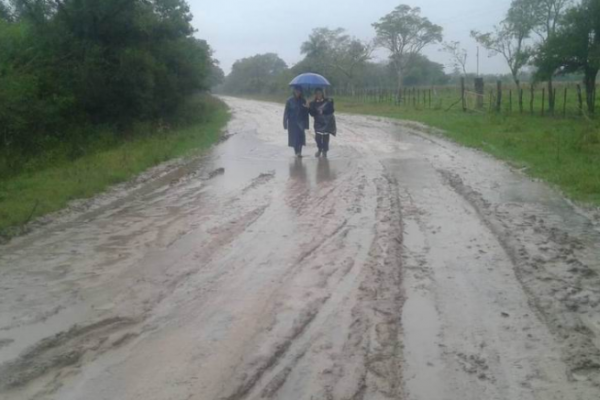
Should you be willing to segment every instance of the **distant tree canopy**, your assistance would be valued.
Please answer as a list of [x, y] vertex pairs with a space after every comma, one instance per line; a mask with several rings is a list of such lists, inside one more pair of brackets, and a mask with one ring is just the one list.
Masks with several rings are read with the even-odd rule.
[[437, 43], [442, 41], [442, 27], [434, 24], [426, 17], [421, 16], [421, 9], [418, 7], [413, 8], [407, 5], [401, 5], [372, 25], [376, 32], [376, 40], [379, 45], [389, 51], [390, 55], [390, 63], [397, 75], [397, 84], [400, 89], [404, 79], [404, 75], [414, 62], [417, 57], [426, 46]]
[[443, 85], [449, 81], [449, 76], [445, 73], [443, 65], [432, 61], [423, 55], [414, 55], [412, 63], [409, 66], [404, 75], [404, 80], [403, 84], [407, 86], [434, 85]]
[[11, 20], [11, 11], [8, 5], [3, 2], [0, 2], [0, 20], [9, 21]]
[[282, 83], [280, 80], [282, 76], [288, 69], [287, 64], [275, 54], [271, 53], [261, 54], [239, 60], [235, 62], [229, 75], [224, 83], [223, 90], [229, 93], [249, 94], [250, 93], [271, 93], [276, 92], [278, 88]]
[[192, 93], [208, 89], [212, 80], [219, 79], [211, 49], [205, 41], [194, 38], [189, 7], [183, 0], [0, 0], [0, 151], [35, 152], [48, 142], [64, 139], [70, 125], [107, 124], [123, 126], [135, 121], [167, 117]]
[[[403, 86], [435, 85], [459, 82], [461, 77], [472, 79], [477, 76], [468, 68], [469, 55], [461, 43], [453, 40], [442, 42], [442, 28], [421, 14], [421, 8], [400, 5], [373, 24], [375, 38], [371, 41], [363, 41], [349, 35], [345, 29], [321, 27], [314, 29], [300, 48], [303, 59], [288, 69], [275, 54], [257, 56], [238, 61], [230, 75], [225, 78], [225, 90], [234, 93], [273, 93], [287, 90], [287, 84], [296, 75], [307, 72], [313, 72], [325, 75], [337, 90], [350, 90], [380, 87], [399, 89]], [[519, 85], [525, 80], [534, 83], [546, 81], [549, 111], [553, 112], [555, 104], [553, 81], [573, 81], [582, 79], [586, 90], [586, 97], [590, 114], [594, 110], [596, 81], [600, 67], [600, 0], [512, 0], [509, 9], [496, 26], [488, 32], [471, 31], [472, 38], [486, 49], [490, 56], [501, 55], [511, 74], [479, 74], [487, 83], [498, 80]], [[431, 61], [423, 53], [424, 48], [441, 43], [441, 50], [451, 57], [453, 72], [446, 74], [442, 65]], [[387, 50], [388, 59], [383, 62], [374, 62], [371, 58], [375, 47]], [[278, 69], [261, 73], [261, 60], [268, 63], [277, 61]]]
[[306, 57], [301, 64], [301, 68], [306, 68], [310, 67], [311, 70], [318, 71], [327, 76], [341, 87], [352, 89], [357, 85], [360, 74], [364, 72], [364, 69], [371, 56], [374, 47], [372, 43], [363, 42], [346, 34], [346, 32], [342, 27], [334, 30], [326, 28], [318, 28], [313, 30], [308, 40], [301, 45], [301, 53]]
[[[345, 89], [350, 91], [355, 89], [381, 87], [392, 87], [396, 85], [397, 76], [393, 67], [387, 62], [380, 63], [366, 62], [361, 65], [352, 81], [352, 85], [348, 85], [347, 78], [336, 73], [327, 66], [318, 63], [315, 59], [307, 57], [291, 68], [287, 68], [284, 61], [274, 54], [262, 54], [240, 60], [234, 64], [231, 72], [225, 79], [224, 83], [219, 89], [225, 93], [236, 94], [267, 94], [280, 93], [288, 90], [288, 85], [294, 76], [307, 72], [319, 73], [327, 77], [334, 87], [338, 89]], [[423, 55], [417, 55], [408, 69], [404, 72], [403, 85], [408, 86], [439, 85], [447, 83], [451, 77], [444, 73], [444, 65], [433, 62]], [[276, 68], [269, 68], [264, 65], [278, 66]]]
[[[287, 90], [287, 85], [294, 76], [307, 72], [313, 72], [326, 76], [335, 88], [352, 91], [358, 88], [398, 85], [427, 85], [445, 83], [448, 79], [441, 64], [433, 63], [421, 54], [421, 50], [428, 45], [441, 41], [441, 28], [420, 15], [420, 9], [402, 5], [373, 25], [378, 35], [376, 41], [363, 41], [351, 36], [342, 28], [333, 29], [322, 27], [314, 29], [306, 40], [301, 46], [300, 51], [304, 58], [289, 69], [276, 54], [265, 54], [243, 59], [236, 62], [221, 89], [230, 93], [273, 93]], [[384, 47], [390, 51], [389, 61], [383, 63], [375, 63], [371, 61], [373, 52], [377, 46]], [[278, 68], [269, 68], [274, 64]]]
[[[300, 49], [305, 58], [289, 69], [283, 60], [273, 53], [257, 55], [239, 60], [233, 65], [231, 73], [226, 77], [225, 82], [220, 89], [228, 93], [250, 94], [255, 93], [277, 93], [287, 90], [288, 84], [294, 76], [307, 72], [317, 73], [326, 76], [335, 88], [353, 91], [357, 88], [372, 87], [396, 84], [398, 76], [392, 62], [380, 64], [370, 62], [374, 44], [361, 41], [346, 34], [344, 29], [315, 28]], [[402, 83], [409, 86], [446, 83], [448, 79], [441, 64], [434, 63], [421, 54], [411, 54], [411, 60], [404, 65]]]

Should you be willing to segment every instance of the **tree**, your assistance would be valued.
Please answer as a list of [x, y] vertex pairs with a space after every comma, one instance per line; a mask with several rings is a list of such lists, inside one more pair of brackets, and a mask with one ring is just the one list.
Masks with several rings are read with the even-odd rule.
[[546, 43], [542, 45], [536, 58], [535, 63], [541, 75], [577, 73], [583, 73], [584, 77], [583, 81], [586, 92], [586, 103], [589, 114], [593, 114], [595, 110], [595, 89], [597, 76], [600, 69], [600, 2], [596, 0], [583, 0], [580, 4], [568, 10], [561, 25], [553, 36], [549, 37]]
[[8, 3], [7, 4], [4, 0], [0, 0], [0, 20], [9, 21], [13, 20], [12, 19], [12, 11]]
[[278, 79], [283, 73], [287, 71], [287, 65], [277, 54], [271, 53], [257, 55], [239, 60], [233, 64], [231, 73], [226, 77], [224, 87], [225, 91], [232, 93], [267, 93], [276, 92], [278, 85]]
[[19, 20], [27, 20], [39, 24], [46, 21], [56, 12], [59, 1], [43, 0], [9, 0], [13, 9], [13, 18]]
[[313, 67], [315, 72], [321, 72], [327, 75], [334, 76], [340, 76], [341, 85], [353, 91], [356, 84], [357, 76], [361, 70], [370, 59], [374, 46], [370, 43], [364, 42], [346, 34], [344, 29], [340, 28], [333, 30], [326, 28], [315, 28], [307, 41], [302, 44], [301, 51], [306, 57], [307, 61], [303, 65], [309, 65]]
[[511, 72], [513, 80], [518, 87], [520, 87], [519, 73], [522, 68], [528, 64], [531, 56], [530, 49], [526, 46], [525, 41], [528, 37], [531, 31], [523, 30], [514, 31], [510, 24], [503, 22], [500, 27], [494, 27], [494, 32], [482, 33], [475, 31], [471, 31], [471, 36], [480, 44], [489, 51], [489, 57], [500, 55], [504, 58]]
[[214, 88], [224, 83], [225, 78], [225, 74], [223, 70], [220, 66], [218, 62], [214, 62], [212, 66], [210, 75], [209, 86], [210, 88]]
[[[571, 0], [513, 0], [506, 19], [511, 22], [514, 26], [531, 26], [531, 30], [540, 40], [542, 46], [555, 34], [564, 15], [564, 11], [571, 2]], [[549, 111], [553, 113], [555, 106], [555, 102], [553, 84], [553, 76], [555, 71], [551, 71], [544, 75], [538, 73], [535, 79], [542, 79], [547, 81]]]
[[547, 42], [549, 38], [555, 34], [563, 17], [565, 12], [572, 3], [572, 0], [514, 0], [513, 4], [521, 2], [530, 2], [534, 12], [529, 14], [534, 20], [533, 32], [538, 36], [543, 44]]
[[429, 60], [426, 56], [419, 54], [414, 59], [410, 66], [406, 71], [403, 84], [407, 86], [415, 86], [436, 85], [445, 84], [449, 77], [445, 74], [443, 65]]
[[0, 0], [3, 16], [0, 20], [0, 152], [14, 154], [19, 157], [43, 151], [49, 143], [65, 143], [95, 131], [80, 126], [106, 125], [126, 128], [136, 121], [152, 121], [170, 117], [194, 93], [208, 89], [210, 76], [215, 64], [210, 47], [205, 41], [195, 38], [188, 4], [183, 0], [11, 0]]
[[452, 66], [456, 69], [462, 71], [463, 76], [467, 76], [466, 63], [467, 65], [468, 55], [467, 50], [461, 47], [460, 42], [456, 41], [450, 42], [444, 42], [442, 45], [442, 50], [450, 55], [452, 59]]
[[390, 61], [396, 74], [398, 90], [402, 88], [403, 76], [406, 71], [425, 47], [442, 41], [442, 28], [434, 24], [427, 18], [421, 16], [421, 11], [419, 7], [412, 8], [407, 5], [401, 5], [389, 14], [381, 18], [379, 22], [373, 24], [377, 34], [376, 40], [379, 45], [387, 49], [390, 53]]

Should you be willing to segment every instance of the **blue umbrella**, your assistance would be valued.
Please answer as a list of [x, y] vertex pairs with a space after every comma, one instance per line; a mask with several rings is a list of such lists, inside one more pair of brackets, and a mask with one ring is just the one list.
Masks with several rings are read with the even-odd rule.
[[332, 86], [331, 85], [328, 80], [322, 76], [318, 74], [310, 73], [306, 73], [298, 76], [291, 81], [289, 85], [292, 86], [300, 86], [306, 88], [319, 88]]

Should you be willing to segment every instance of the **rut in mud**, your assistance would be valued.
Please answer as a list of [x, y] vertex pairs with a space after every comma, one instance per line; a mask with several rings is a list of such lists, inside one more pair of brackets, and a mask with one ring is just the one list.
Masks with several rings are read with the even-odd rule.
[[218, 399], [227, 400], [260, 399], [597, 399], [600, 395], [600, 234], [598, 217], [585, 215], [554, 192], [486, 156], [444, 141], [417, 124], [346, 115], [339, 117], [340, 138], [333, 141], [330, 159], [292, 159], [280, 126], [281, 106], [238, 99], [226, 99], [235, 114], [223, 141], [204, 157], [164, 165], [73, 210], [53, 216], [47, 224], [0, 248], [0, 393], [3, 399]]

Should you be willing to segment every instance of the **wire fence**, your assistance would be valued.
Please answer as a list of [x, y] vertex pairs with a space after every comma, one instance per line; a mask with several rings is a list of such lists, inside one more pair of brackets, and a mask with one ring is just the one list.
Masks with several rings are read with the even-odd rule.
[[405, 87], [399, 90], [379, 87], [350, 90], [332, 89], [330, 94], [335, 97], [359, 103], [389, 105], [442, 111], [459, 110], [466, 112], [516, 114], [536, 116], [563, 117], [562, 118], [588, 116], [598, 110], [598, 84], [592, 95], [592, 113], [588, 108], [585, 89], [578, 83], [554, 82], [551, 92], [547, 83], [531, 84], [525, 83], [518, 86], [515, 84], [509, 85], [498, 82], [493, 85], [481, 81], [468, 84], [463, 79], [460, 84], [454, 85], [423, 87]]

